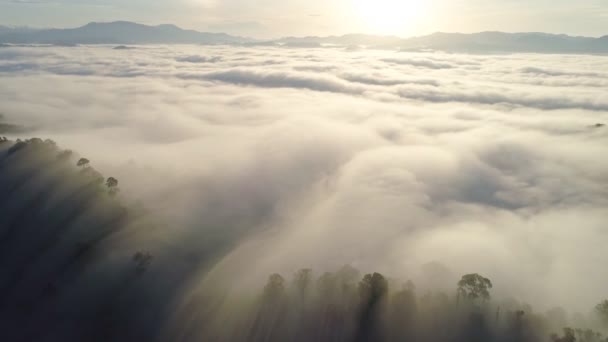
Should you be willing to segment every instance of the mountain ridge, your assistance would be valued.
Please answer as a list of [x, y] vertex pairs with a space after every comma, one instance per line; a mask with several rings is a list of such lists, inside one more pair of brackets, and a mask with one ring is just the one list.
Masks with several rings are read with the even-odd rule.
[[0, 32], [0, 43], [11, 44], [57, 44], [61, 45], [70, 44], [160, 44], [164, 43], [173, 44], [238, 44], [254, 41], [249, 38], [234, 36], [223, 33], [202, 32], [182, 29], [173, 24], [167, 24], [151, 26], [128, 21], [115, 21], [113, 22], [92, 22], [76, 28], [58, 29], [43, 29], [28, 31], [19, 31], [13, 30], [6, 32]]
[[45, 44], [66, 45], [89, 44], [217, 44], [240, 45], [262, 45], [296, 47], [318, 47], [331, 46], [360, 47], [384, 49], [395, 49], [407, 51], [438, 50], [453, 52], [519, 52], [542, 53], [608, 53], [608, 34], [599, 38], [537, 32], [522, 32], [512, 33], [496, 31], [486, 31], [474, 33], [460, 33], [436, 32], [428, 35], [405, 38], [392, 35], [379, 35], [355, 33], [351, 34], [322, 36], [287, 37], [271, 40], [260, 40], [214, 32], [203, 32], [181, 28], [173, 24], [164, 24], [153, 26], [127, 21], [115, 21], [111, 22], [92, 22], [76, 28], [58, 29], [29, 29], [0, 26], [0, 44]]

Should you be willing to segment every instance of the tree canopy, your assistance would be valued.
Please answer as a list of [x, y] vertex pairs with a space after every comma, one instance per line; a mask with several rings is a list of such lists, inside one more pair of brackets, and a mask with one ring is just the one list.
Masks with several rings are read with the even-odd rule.
[[472, 300], [482, 299], [481, 300], [485, 301], [490, 299], [490, 295], [489, 291], [493, 286], [492, 282], [488, 279], [476, 273], [464, 275], [458, 283], [458, 296]]
[[88, 159], [84, 158], [80, 158], [77, 163], [77, 166], [82, 167], [88, 167], [90, 165], [90, 161]]
[[595, 310], [605, 324], [608, 324], [608, 300], [604, 300], [595, 307]]

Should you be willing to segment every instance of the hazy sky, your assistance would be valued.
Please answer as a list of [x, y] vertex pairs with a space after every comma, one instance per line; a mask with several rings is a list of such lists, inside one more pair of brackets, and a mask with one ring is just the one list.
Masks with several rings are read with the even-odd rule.
[[223, 31], [242, 35], [270, 37], [292, 35], [318, 35], [362, 32], [403, 35], [403, 36], [425, 34], [437, 31], [468, 32], [489, 30], [512, 31], [538, 31], [579, 35], [600, 36], [608, 34], [608, 0], [374, 0], [128, 0], [0, 0], [0, 24], [54, 27], [73, 27], [92, 21], [128, 20], [151, 24], [173, 23], [183, 27], [204, 30]]

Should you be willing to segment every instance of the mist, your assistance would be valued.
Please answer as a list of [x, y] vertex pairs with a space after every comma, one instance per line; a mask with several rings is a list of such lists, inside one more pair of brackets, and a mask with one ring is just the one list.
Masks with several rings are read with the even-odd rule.
[[[146, 45], [125, 49], [101, 45], [72, 47], [0, 47], [0, 134], [12, 140], [38, 137], [55, 141], [61, 148], [47, 157], [37, 152], [27, 160], [53, 159], [62, 148], [75, 151], [70, 160], [43, 183], [47, 192], [70, 193], [70, 174], [83, 175], [74, 163], [85, 156], [97, 172], [120, 180], [120, 193], [112, 198], [101, 197], [99, 207], [119, 205], [131, 211], [119, 232], [101, 245], [96, 270], [89, 270], [70, 289], [90, 289], [59, 300], [67, 308], [80, 299], [96, 316], [100, 301], [118, 290], [109, 284], [96, 295], [89, 284], [104, 284], [98, 277], [120, 281], [134, 254], [149, 253], [153, 258], [141, 283], [115, 300], [115, 310], [131, 318], [132, 325], [111, 325], [133, 331], [132, 337], [176, 340], [293, 340], [288, 323], [280, 329], [246, 322], [260, 306], [255, 302], [272, 274], [282, 274], [289, 299], [296, 300], [287, 283], [299, 269], [312, 269], [317, 278], [328, 272], [342, 276], [345, 264], [357, 271], [358, 276], [345, 282], [355, 287], [363, 274], [378, 272], [386, 277], [393, 295], [410, 279], [419, 295], [444, 292], [452, 306], [461, 275], [478, 273], [492, 280], [492, 300], [518, 302], [501, 308], [514, 314], [528, 304], [539, 314], [562, 306], [571, 325], [576, 312], [586, 316], [606, 297], [608, 197], [608, 129], [607, 69], [605, 56], [521, 54], [482, 55], [317, 48]], [[37, 192], [34, 178], [24, 178], [24, 186], [6, 199], [22, 198], [25, 204]], [[232, 330], [253, 324], [255, 337], [224, 335], [223, 323]], [[1, 173], [5, 184], [14, 184], [15, 171], [10, 171], [15, 163], [5, 157]], [[3, 263], [17, 268], [22, 250], [15, 245]], [[279, 316], [281, 303], [257, 315], [265, 318]], [[3, 272], [3, 290], [17, 286], [9, 280], [15, 269]], [[50, 197], [47, 203], [79, 203], [70, 197]], [[543, 326], [531, 340], [544, 340], [550, 328]], [[343, 341], [357, 334], [356, 329], [344, 328]], [[479, 315], [493, 317], [495, 309], [482, 307]], [[382, 340], [368, 331], [359, 340]], [[104, 209], [100, 217], [114, 217], [113, 209]], [[604, 329], [594, 322], [580, 328]], [[461, 324], [446, 311], [446, 321]], [[67, 338], [59, 333], [47, 340]], [[309, 298], [320, 298], [316, 289]], [[278, 334], [268, 337], [265, 328]]]

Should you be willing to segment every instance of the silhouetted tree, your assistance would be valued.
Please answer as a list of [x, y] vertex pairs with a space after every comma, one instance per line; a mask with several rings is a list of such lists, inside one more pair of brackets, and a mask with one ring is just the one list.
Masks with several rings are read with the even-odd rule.
[[595, 312], [597, 313], [604, 324], [608, 324], [608, 300], [604, 300], [595, 307]]
[[388, 282], [384, 276], [378, 273], [365, 275], [359, 284], [359, 291], [361, 298], [361, 311], [359, 321], [358, 331], [355, 340], [361, 342], [374, 341], [376, 342], [383, 341], [385, 337], [384, 334], [385, 327], [383, 326], [385, 317], [383, 317], [388, 291]]
[[301, 269], [295, 274], [294, 279], [294, 284], [300, 295], [304, 297], [305, 294], [309, 289], [313, 281], [313, 275], [311, 269]]
[[493, 288], [492, 282], [487, 278], [475, 273], [476, 274], [470, 274], [464, 275], [458, 283], [458, 297], [466, 298], [472, 300], [480, 299], [483, 301], [489, 300], [490, 296], [489, 289]]
[[42, 139], [38, 138], [32, 138], [28, 140], [25, 141], [31, 145], [40, 146], [44, 144], [44, 141]]
[[279, 274], [273, 274], [269, 276], [267, 283], [264, 288], [263, 295], [261, 304], [254, 321], [250, 336], [247, 340], [254, 341], [276, 341], [283, 340], [280, 338], [282, 331], [282, 325], [286, 317], [285, 288], [285, 279]]
[[112, 188], [117, 186], [118, 184], [118, 180], [113, 177], [109, 177], [106, 181], [106, 185], [108, 188]]
[[90, 165], [90, 161], [88, 159], [84, 158], [80, 158], [77, 163], [77, 166], [82, 168], [86, 168]]
[[44, 140], [44, 144], [45, 144], [50, 147], [56, 148], [57, 147], [57, 143], [53, 140], [49, 139], [45, 139], [47, 140]]
[[274, 300], [278, 299], [284, 295], [285, 289], [285, 281], [283, 277], [279, 274], [272, 274], [269, 278], [267, 283], [264, 289], [264, 294], [265, 298], [270, 300]]
[[110, 196], [111, 195], [115, 195], [118, 193], [119, 189], [117, 188], [118, 184], [118, 180], [117, 179], [113, 177], [109, 177], [106, 181], [106, 186], [108, 187]]
[[384, 276], [378, 273], [365, 275], [361, 282], [359, 284], [360, 295], [364, 298], [376, 299], [386, 295], [388, 291], [388, 283]]

